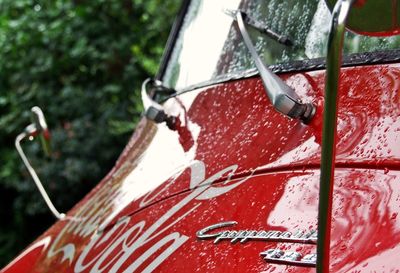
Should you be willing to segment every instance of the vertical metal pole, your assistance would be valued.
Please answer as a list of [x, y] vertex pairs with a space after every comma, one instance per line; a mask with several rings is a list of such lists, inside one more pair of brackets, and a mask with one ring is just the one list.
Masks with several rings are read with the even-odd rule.
[[327, 67], [326, 71], [325, 88], [325, 99], [323, 123], [320, 180], [318, 223], [317, 263], [317, 273], [325, 273], [329, 272], [331, 216], [332, 214], [332, 201], [334, 178], [336, 137], [337, 125], [337, 106], [339, 83], [342, 51], [346, 20], [352, 4], [355, 0], [338, 0], [332, 13], [332, 18], [328, 43], [327, 58], [326, 63]]

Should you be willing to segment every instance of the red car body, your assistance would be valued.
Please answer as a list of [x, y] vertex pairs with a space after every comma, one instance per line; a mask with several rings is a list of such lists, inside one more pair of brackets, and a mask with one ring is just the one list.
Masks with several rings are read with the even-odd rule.
[[[218, 223], [232, 221], [237, 223], [217, 230], [236, 230], [311, 231], [317, 229], [319, 177], [321, 147], [322, 107], [324, 102], [325, 72], [323, 66], [282, 73], [278, 75], [303, 98], [307, 98], [317, 105], [317, 112], [309, 126], [289, 119], [274, 109], [265, 94], [261, 79], [257, 76], [225, 81], [197, 88], [168, 99], [163, 105], [165, 110], [179, 119], [180, 125], [175, 131], [162, 124], [156, 124], [143, 118], [114, 168], [90, 193], [69, 212], [67, 219], [57, 222], [2, 271], [3, 273], [36, 272], [299, 272], [315, 272], [315, 268], [294, 266], [283, 262], [279, 264], [266, 262], [260, 254], [270, 248], [299, 253], [303, 256], [317, 252], [314, 243], [271, 242], [251, 240], [243, 242], [200, 240], [197, 232]], [[400, 131], [400, 66], [395, 59], [386, 59], [392, 52], [372, 61], [366, 61], [361, 65], [350, 63], [340, 71], [341, 82], [339, 90], [338, 124], [330, 251], [330, 272], [400, 272], [400, 266]]]

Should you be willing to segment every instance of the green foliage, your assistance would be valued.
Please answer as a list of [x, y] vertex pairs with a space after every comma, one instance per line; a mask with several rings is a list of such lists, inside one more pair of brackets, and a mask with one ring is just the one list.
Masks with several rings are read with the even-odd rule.
[[118, 1], [98, 0], [83, 1], [79, 0], [0, 0], [0, 193], [1, 204], [0, 211], [0, 267], [4, 265], [54, 221], [17, 154], [14, 145], [15, 136], [30, 122], [30, 108], [36, 104], [43, 109], [52, 132], [54, 156], [50, 159], [44, 158], [38, 142], [23, 143], [26, 152], [60, 211], [68, 210], [110, 170], [133, 130], [142, 110], [138, 92], [143, 78], [155, 74], [179, 1], [141, 0], [122, 0]]

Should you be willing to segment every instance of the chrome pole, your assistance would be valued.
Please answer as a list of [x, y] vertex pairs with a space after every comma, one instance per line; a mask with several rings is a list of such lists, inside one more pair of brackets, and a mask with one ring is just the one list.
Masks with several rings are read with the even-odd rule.
[[319, 200], [318, 225], [317, 262], [317, 273], [329, 273], [331, 223], [332, 207], [332, 201], [334, 181], [335, 157], [337, 122], [337, 104], [340, 79], [340, 71], [342, 55], [342, 51], [345, 28], [347, 18], [352, 5], [355, 0], [338, 0], [332, 13], [332, 17], [328, 42], [326, 65], [325, 92], [325, 100], [323, 122], [321, 159]]

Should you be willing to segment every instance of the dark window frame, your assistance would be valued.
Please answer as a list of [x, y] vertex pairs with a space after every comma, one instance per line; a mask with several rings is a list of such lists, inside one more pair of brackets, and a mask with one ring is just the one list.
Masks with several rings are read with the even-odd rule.
[[174, 22], [167, 41], [161, 60], [155, 79], [157, 80], [161, 80], [162, 79], [164, 75], [171, 56], [181, 29], [183, 23], [189, 6], [190, 6], [191, 0], [183, 0], [179, 11]]

